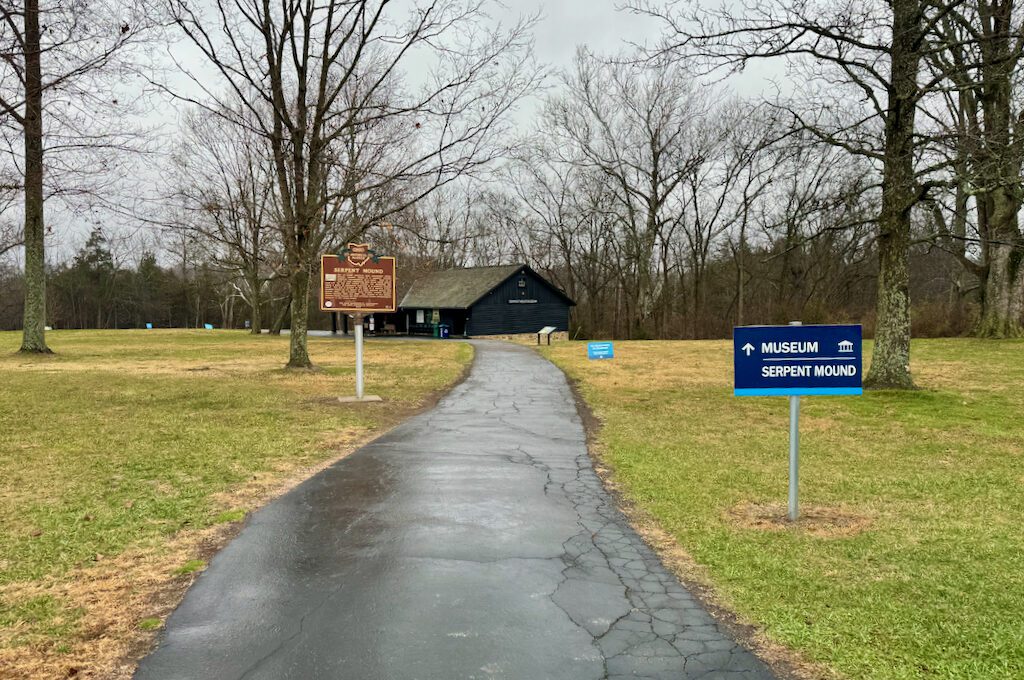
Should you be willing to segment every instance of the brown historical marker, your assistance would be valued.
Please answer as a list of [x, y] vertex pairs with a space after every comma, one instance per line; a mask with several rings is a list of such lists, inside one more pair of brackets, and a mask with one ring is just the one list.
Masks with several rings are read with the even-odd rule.
[[379, 257], [365, 244], [350, 243], [342, 255], [323, 255], [321, 265], [321, 283], [320, 306], [322, 311], [346, 312], [352, 314], [366, 314], [397, 311], [396, 296], [395, 257]]

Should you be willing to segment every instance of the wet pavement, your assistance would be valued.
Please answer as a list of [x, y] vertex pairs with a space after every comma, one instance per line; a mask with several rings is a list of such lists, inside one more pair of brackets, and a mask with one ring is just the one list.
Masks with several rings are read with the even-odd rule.
[[417, 416], [253, 514], [241, 534], [214, 558], [168, 621], [157, 648], [138, 668], [136, 679], [328, 679], [376, 680], [702, 678], [771, 679], [765, 666], [732, 639], [671, 576], [627, 524], [593, 471], [573, 397], [562, 373], [530, 349], [502, 343], [477, 342], [473, 372], [430, 412]]

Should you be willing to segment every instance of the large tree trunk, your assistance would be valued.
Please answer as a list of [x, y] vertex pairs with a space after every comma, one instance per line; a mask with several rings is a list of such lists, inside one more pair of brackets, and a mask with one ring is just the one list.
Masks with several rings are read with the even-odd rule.
[[262, 331], [262, 300], [260, 283], [258, 275], [251, 278], [249, 283], [250, 287], [250, 304], [251, 308], [250, 313], [251, 334], [260, 335]]
[[295, 269], [290, 281], [291, 295], [291, 313], [289, 355], [288, 368], [300, 368], [305, 369], [313, 367], [309, 358], [307, 348], [308, 317], [310, 282], [310, 275], [309, 268], [304, 263], [300, 263]]
[[32, 353], [51, 353], [45, 342], [46, 304], [45, 247], [43, 169], [42, 82], [38, 0], [26, 0], [24, 21], [26, 98], [24, 122], [24, 150], [25, 154], [24, 191], [25, 295], [23, 319], [23, 339], [21, 351]]
[[271, 335], [279, 336], [289, 316], [290, 310], [291, 300], [289, 299], [282, 305], [278, 314], [269, 331]]
[[253, 301], [251, 308], [250, 319], [250, 326], [251, 324], [250, 332], [251, 334], [260, 335], [262, 332], [262, 324], [261, 305], [259, 301]]
[[1020, 311], [1022, 302], [1020, 286], [1024, 268], [1024, 246], [1019, 229], [1018, 214], [1021, 204], [1018, 192], [1011, 184], [1014, 171], [1012, 167], [1000, 169], [1001, 174], [998, 178], [994, 175], [990, 181], [999, 182], [1001, 186], [992, 191], [988, 202], [987, 241], [984, 248], [985, 262], [984, 275], [981, 282], [981, 314], [974, 334], [979, 337], [990, 338], [1015, 338], [1024, 335]]
[[866, 387], [910, 389], [913, 385], [910, 369], [910, 349], [911, 329], [909, 287], [909, 252], [911, 237], [911, 212], [916, 200], [916, 185], [914, 173], [914, 138], [916, 103], [919, 90], [917, 80], [921, 56], [919, 40], [923, 15], [918, 0], [894, 0], [893, 5], [893, 43], [891, 51], [891, 84], [888, 95], [889, 103], [885, 124], [884, 160], [881, 210], [879, 218], [879, 268], [875, 342], [870, 371], [865, 381]]
[[[871, 366], [864, 385], [874, 388], [889, 388], [908, 389], [913, 387], [909, 364], [911, 328], [909, 292], [909, 226], [903, 231], [900, 224], [890, 224], [879, 237], [879, 266], [876, 334]], [[898, 218], [888, 222], [899, 222]]]
[[[1024, 324], [1024, 244], [1021, 244], [1015, 254], [1017, 258], [1017, 275], [1011, 298], [1010, 311], [1011, 318], [1017, 320], [1018, 324]], [[1018, 328], [1023, 327], [1019, 325]]]
[[1019, 309], [1018, 284], [1024, 253], [1018, 218], [1024, 196], [1020, 186], [1022, 155], [1019, 137], [1015, 139], [1015, 119], [1013, 115], [1013, 88], [1014, 66], [1020, 60], [1015, 55], [1013, 23], [1014, 13], [1014, 0], [979, 4], [985, 39], [980, 43], [982, 59], [981, 77], [984, 86], [978, 97], [983, 113], [983, 142], [977, 164], [981, 178], [981, 184], [988, 189], [987, 196], [981, 197], [987, 208], [985, 277], [982, 283], [982, 309], [975, 335], [992, 338], [1020, 337], [1022, 333]]
[[989, 259], [986, 279], [984, 283], [982, 311], [975, 333], [978, 337], [995, 338], [1013, 338], [1022, 336], [1021, 317], [1020, 285], [1023, 274], [1022, 261], [1024, 254], [1020, 246], [1009, 243], [990, 243], [988, 249]]

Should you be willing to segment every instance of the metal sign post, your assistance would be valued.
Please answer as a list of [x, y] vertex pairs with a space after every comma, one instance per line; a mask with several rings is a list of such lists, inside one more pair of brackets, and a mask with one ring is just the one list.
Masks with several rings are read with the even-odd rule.
[[361, 402], [364, 397], [363, 355], [363, 314], [352, 314], [355, 326], [355, 357], [356, 399]]
[[[800, 395], [791, 395], [789, 399], [790, 405], [790, 430], [789, 453], [789, 478], [788, 501], [788, 516], [791, 521], [796, 521], [798, 517], [799, 449], [799, 427]], [[803, 322], [796, 321], [788, 324], [792, 326], [800, 326]]]
[[787, 326], [767, 326], [735, 327], [734, 332], [734, 361], [735, 379], [734, 392], [736, 396], [789, 396], [790, 410], [788, 516], [791, 521], [798, 520], [799, 456], [799, 419], [801, 395], [862, 395], [862, 329], [857, 325], [827, 326], [805, 326], [800, 322], [792, 322]]

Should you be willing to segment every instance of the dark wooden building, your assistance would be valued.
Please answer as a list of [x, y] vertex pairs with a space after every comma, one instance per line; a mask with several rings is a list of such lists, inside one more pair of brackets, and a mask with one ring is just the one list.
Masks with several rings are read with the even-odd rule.
[[525, 264], [518, 264], [448, 270], [432, 273], [416, 282], [399, 304], [400, 324], [412, 334], [433, 334], [435, 322], [449, 326], [451, 336], [471, 336], [535, 333], [549, 325], [560, 331], [568, 331], [570, 308], [576, 304], [559, 289]]

